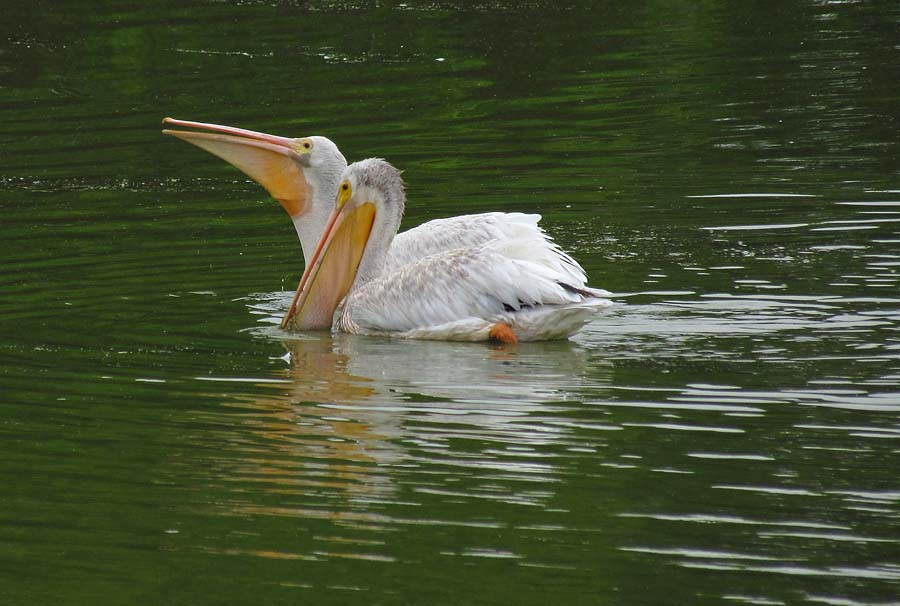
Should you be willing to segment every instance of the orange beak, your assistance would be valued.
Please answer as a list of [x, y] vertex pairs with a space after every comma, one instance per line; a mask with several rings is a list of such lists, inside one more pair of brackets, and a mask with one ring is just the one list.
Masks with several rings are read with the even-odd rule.
[[301, 162], [301, 154], [298, 140], [227, 126], [180, 120], [166, 117], [162, 123], [174, 126], [196, 129], [189, 131], [164, 129], [162, 133], [174, 136], [199, 147], [219, 157], [236, 167], [265, 188], [292, 217], [305, 213], [309, 193]]
[[331, 327], [334, 312], [340, 302], [351, 288], [368, 241], [375, 218], [375, 206], [371, 202], [350, 208], [340, 197], [328, 220], [325, 229], [305, 270], [290, 308], [281, 323], [281, 328], [312, 329], [327, 329]]

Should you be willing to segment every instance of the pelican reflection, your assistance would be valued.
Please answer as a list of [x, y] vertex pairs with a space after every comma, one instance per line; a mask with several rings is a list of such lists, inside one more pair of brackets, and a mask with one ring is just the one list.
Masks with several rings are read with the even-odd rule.
[[[242, 427], [234, 433], [244, 456], [230, 458], [232, 472], [274, 498], [239, 504], [240, 512], [306, 516], [309, 509], [285, 507], [285, 500], [327, 499], [328, 515], [345, 523], [361, 521], [358, 503], [396, 502], [407, 470], [437, 465], [446, 470], [435, 481], [477, 475], [491, 469], [532, 482], [558, 477], [555, 461], [539, 453], [572, 441], [571, 414], [582, 406], [586, 392], [593, 396], [609, 381], [608, 367], [598, 363], [592, 353], [569, 341], [520, 345], [515, 349], [490, 349], [478, 344], [396, 340], [325, 332], [279, 339], [286, 351], [284, 367], [274, 371], [264, 389], [255, 390], [255, 397], [240, 399]], [[504, 499], [535, 499], [537, 494], [524, 489], [523, 495], [507, 494]], [[535, 457], [522, 456], [522, 448], [534, 450]], [[515, 457], [503, 456], [505, 449], [519, 452]]]

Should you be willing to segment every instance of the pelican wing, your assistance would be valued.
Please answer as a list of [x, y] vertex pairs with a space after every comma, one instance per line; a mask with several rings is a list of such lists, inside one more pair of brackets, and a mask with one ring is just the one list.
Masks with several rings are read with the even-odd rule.
[[529, 238], [547, 238], [544, 232], [538, 225], [542, 215], [536, 214], [491, 212], [433, 220], [399, 234], [395, 237], [388, 253], [385, 264], [385, 273], [389, 273], [430, 255], [460, 248], [472, 248], [494, 240], [511, 240]]
[[[564, 337], [576, 331], [600, 308], [610, 303], [602, 297], [609, 293], [586, 287], [583, 269], [538, 228], [518, 238], [490, 241], [476, 246], [459, 248], [427, 256], [371, 281], [352, 292], [347, 298], [337, 326], [340, 330], [366, 334], [394, 334], [411, 337], [468, 340], [484, 340], [494, 322], [508, 323], [523, 341]], [[536, 227], [536, 219], [529, 222]]]

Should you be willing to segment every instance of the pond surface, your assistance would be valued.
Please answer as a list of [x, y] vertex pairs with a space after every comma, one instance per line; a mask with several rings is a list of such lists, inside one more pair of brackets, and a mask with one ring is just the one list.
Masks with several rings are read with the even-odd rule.
[[[0, 601], [11, 604], [898, 604], [900, 599], [900, 14], [897, 4], [860, 1], [737, 2], [417, 3], [250, 2], [38, 2], [9, 8], [0, 28], [0, 433]], [[334, 139], [350, 159], [383, 156], [405, 171], [409, 200], [405, 227], [443, 216], [491, 210], [541, 212], [545, 228], [618, 303], [571, 340], [510, 348], [281, 332], [276, 327], [304, 266], [292, 227], [278, 206], [241, 174], [208, 154], [158, 133], [166, 115], [295, 136], [321, 134]]]

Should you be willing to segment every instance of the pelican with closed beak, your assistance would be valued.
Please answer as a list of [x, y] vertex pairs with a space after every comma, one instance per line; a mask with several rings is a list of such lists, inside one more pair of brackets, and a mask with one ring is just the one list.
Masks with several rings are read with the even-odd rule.
[[309, 259], [291, 307], [281, 326], [302, 329], [321, 325], [344, 302], [333, 327], [347, 333], [426, 339], [475, 341], [492, 340], [511, 342], [565, 338], [576, 332], [600, 310], [609, 305], [608, 292], [588, 287], [582, 267], [540, 231], [439, 251], [395, 268], [386, 265], [403, 213], [406, 198], [399, 171], [382, 159], [368, 159], [350, 165], [342, 174], [334, 204], [319, 241]]

